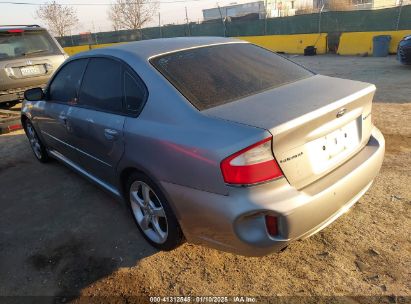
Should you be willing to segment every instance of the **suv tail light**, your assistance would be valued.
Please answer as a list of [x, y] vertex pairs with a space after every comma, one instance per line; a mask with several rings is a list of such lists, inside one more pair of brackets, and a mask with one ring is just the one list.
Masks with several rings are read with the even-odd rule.
[[13, 30], [9, 30], [6, 32], [11, 33], [22, 33], [25, 31], [21, 29], [11, 29]]
[[271, 180], [283, 176], [282, 172], [272, 154], [272, 137], [269, 137], [238, 152], [228, 157], [222, 161], [220, 166], [225, 182], [229, 184], [248, 185], [259, 183]]

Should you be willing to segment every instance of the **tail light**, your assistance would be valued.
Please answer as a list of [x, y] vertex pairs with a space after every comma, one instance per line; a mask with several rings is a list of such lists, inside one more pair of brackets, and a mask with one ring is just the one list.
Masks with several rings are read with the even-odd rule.
[[283, 176], [282, 172], [272, 154], [272, 137], [269, 137], [238, 152], [228, 157], [222, 161], [220, 166], [225, 182], [229, 184], [248, 185], [259, 183], [271, 180]]

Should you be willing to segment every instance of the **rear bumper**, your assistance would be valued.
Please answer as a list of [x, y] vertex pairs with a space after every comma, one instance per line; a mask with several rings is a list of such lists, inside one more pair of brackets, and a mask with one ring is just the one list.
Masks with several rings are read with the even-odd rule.
[[[280, 250], [286, 246], [292, 241], [308, 237], [327, 226], [345, 212], [367, 191], [382, 165], [385, 146], [384, 138], [379, 130], [374, 128], [369, 142], [361, 151], [348, 161], [325, 177], [298, 191], [283, 178], [263, 185], [247, 188], [238, 188], [230, 187], [230, 192], [227, 196], [215, 194], [168, 183], [161, 183], [171, 201], [184, 233], [188, 241], [201, 244], [221, 250], [249, 256], [263, 256]], [[277, 215], [279, 222], [279, 235], [275, 238], [270, 237], [266, 231], [264, 218], [265, 214]]]

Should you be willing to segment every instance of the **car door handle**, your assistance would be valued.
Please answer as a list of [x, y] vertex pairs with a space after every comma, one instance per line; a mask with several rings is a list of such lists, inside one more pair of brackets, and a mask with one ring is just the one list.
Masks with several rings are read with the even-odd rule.
[[104, 135], [108, 140], [112, 140], [118, 137], [118, 131], [111, 129], [104, 129]]
[[60, 114], [58, 117], [59, 121], [63, 123], [64, 124], [66, 124], [67, 120], [67, 116], [64, 114]]

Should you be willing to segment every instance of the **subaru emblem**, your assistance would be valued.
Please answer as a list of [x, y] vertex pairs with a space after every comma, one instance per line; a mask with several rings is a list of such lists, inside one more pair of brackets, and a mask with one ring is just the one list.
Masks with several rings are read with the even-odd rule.
[[339, 110], [336, 115], [337, 118], [339, 118], [343, 116], [348, 111], [346, 110], [348, 109], [344, 108], [340, 110]]

